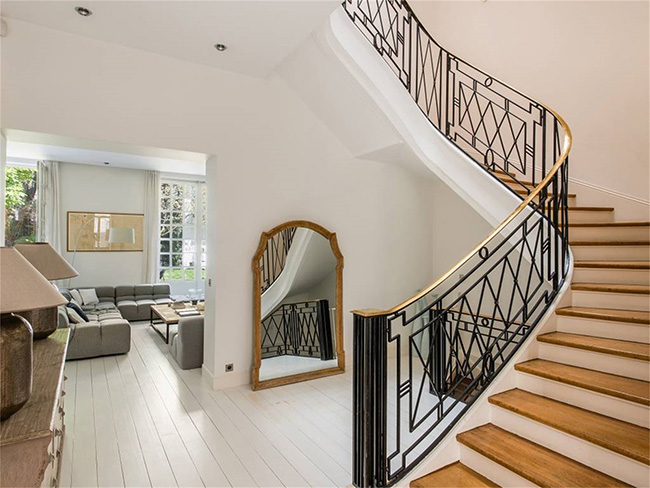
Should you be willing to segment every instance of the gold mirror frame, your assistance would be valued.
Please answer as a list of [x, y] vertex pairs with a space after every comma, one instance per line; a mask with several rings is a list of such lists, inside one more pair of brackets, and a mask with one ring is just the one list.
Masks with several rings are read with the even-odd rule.
[[[345, 369], [345, 356], [343, 344], [343, 314], [342, 275], [344, 263], [344, 259], [337, 242], [336, 234], [315, 223], [304, 220], [297, 220], [287, 222], [277, 226], [261, 235], [259, 245], [252, 261], [252, 267], [254, 275], [254, 361], [252, 372], [252, 390], [259, 390], [344, 373]], [[260, 381], [259, 376], [261, 365], [261, 337], [262, 333], [261, 316], [261, 272], [259, 263], [266, 249], [267, 243], [275, 234], [292, 227], [306, 228], [315, 231], [329, 241], [333, 253], [337, 261], [336, 270], [336, 299], [335, 330], [337, 361], [336, 367], [296, 374]]]

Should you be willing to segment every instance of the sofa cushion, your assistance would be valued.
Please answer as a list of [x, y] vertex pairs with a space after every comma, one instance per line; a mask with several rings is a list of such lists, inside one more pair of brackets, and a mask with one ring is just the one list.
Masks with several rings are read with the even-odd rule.
[[159, 305], [162, 304], [167, 304], [172, 302], [172, 300], [171, 299], [167, 297], [168, 298], [154, 298], [155, 303]]
[[127, 300], [121, 300], [117, 302], [117, 307], [119, 311], [123, 317], [128, 317], [137, 315], [138, 307], [137, 303], [133, 300]]
[[169, 298], [171, 294], [171, 289], [169, 283], [159, 283], [153, 285], [153, 296], [154, 300], [159, 299], [165, 298]]
[[115, 303], [115, 287], [111, 286], [100, 286], [95, 288], [96, 292], [100, 302], [108, 302]]
[[153, 299], [153, 285], [147, 284], [141, 284], [139, 285], [135, 285], [134, 290], [136, 301], [139, 299], [143, 299], [147, 298], [149, 299]]
[[132, 285], [122, 285], [115, 287], [115, 298], [116, 302], [124, 300], [135, 300], [135, 287]]

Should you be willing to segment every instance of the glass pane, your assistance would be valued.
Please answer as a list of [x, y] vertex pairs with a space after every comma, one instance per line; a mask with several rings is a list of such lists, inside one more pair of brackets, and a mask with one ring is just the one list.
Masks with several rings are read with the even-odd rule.
[[185, 270], [185, 278], [183, 278], [187, 281], [194, 281], [195, 277], [195, 270], [192, 268], [188, 268], [186, 269]]
[[171, 276], [171, 271], [170, 269], [166, 269], [162, 272], [161, 279], [164, 281], [169, 281]]
[[161, 267], [168, 267], [170, 264], [170, 256], [167, 254], [161, 254], [160, 257], [160, 263]]
[[171, 261], [173, 266], [182, 266], [182, 255], [180, 254], [173, 254], [172, 257], [172, 261]]
[[171, 200], [168, 198], [163, 198], [161, 201], [161, 210], [164, 211], [171, 211]]
[[205, 267], [202, 267], [201, 270], [201, 280], [205, 280], [206, 276], [206, 271]]
[[6, 190], [5, 197], [6, 210], [5, 235], [5, 246], [11, 246], [17, 243], [37, 242], [37, 170], [33, 168], [7, 166], [5, 177]]
[[163, 183], [161, 186], [161, 194], [163, 197], [167, 197], [171, 195], [171, 185], [168, 183]]
[[194, 239], [195, 237], [195, 230], [194, 226], [184, 226], [183, 238], [188, 239]]
[[185, 253], [181, 256], [183, 256], [182, 261], [183, 259], [183, 266], [188, 267], [193, 267], [194, 265], [194, 253]]
[[171, 272], [171, 279], [174, 280], [183, 280], [183, 271], [182, 269], [174, 268]]
[[183, 241], [178, 240], [174, 240], [173, 242], [172, 240], [172, 252], [177, 253], [182, 253], [183, 251]]
[[182, 241], [183, 243], [183, 252], [195, 252], [195, 241], [193, 240], [186, 239]]
[[162, 225], [164, 226], [161, 226], [161, 238], [168, 238], [170, 233], [170, 226], [166, 225]]
[[183, 220], [182, 213], [175, 212], [173, 213], [172, 214], [172, 222], [175, 224], [182, 224]]
[[193, 213], [188, 213], [184, 215], [184, 224], [187, 225], [194, 225], [196, 220], [195, 219], [195, 214]]
[[175, 238], [182, 238], [183, 236], [183, 228], [181, 227], [173, 227], [172, 233], [172, 237]]
[[161, 240], [160, 245], [161, 243], [160, 252], [163, 253], [168, 253], [170, 250], [170, 242], [167, 240]]
[[172, 188], [171, 195], [174, 198], [182, 198], [183, 194], [183, 189], [181, 185], [177, 184], [173, 184]]
[[173, 206], [172, 210], [175, 212], [182, 212], [183, 210], [183, 198], [173, 199]]
[[164, 224], [169, 224], [170, 222], [170, 213], [168, 212], [161, 212], [161, 223]]

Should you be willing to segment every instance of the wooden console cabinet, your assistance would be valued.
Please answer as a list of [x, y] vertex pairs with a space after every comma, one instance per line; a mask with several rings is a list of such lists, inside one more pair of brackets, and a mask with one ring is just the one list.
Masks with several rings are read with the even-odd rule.
[[8, 419], [0, 423], [0, 486], [5, 487], [58, 487], [60, 463], [65, 428], [63, 423], [64, 409], [64, 367], [69, 333], [69, 329], [59, 329], [46, 339], [35, 341], [33, 352], [34, 372], [32, 394], [24, 407]]

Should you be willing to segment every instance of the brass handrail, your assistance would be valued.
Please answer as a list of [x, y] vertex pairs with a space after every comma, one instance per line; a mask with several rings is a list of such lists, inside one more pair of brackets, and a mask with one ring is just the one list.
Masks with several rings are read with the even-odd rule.
[[351, 313], [364, 317], [373, 317], [393, 314], [402, 310], [413, 304], [431, 292], [461, 268], [473, 257], [479, 254], [480, 249], [484, 247], [502, 232], [505, 227], [509, 224], [520, 214], [524, 211], [533, 200], [551, 180], [565, 162], [571, 149], [573, 140], [571, 131], [565, 120], [555, 111], [542, 103], [536, 102], [547, 110], [554, 116], [561, 126], [564, 132], [564, 141], [562, 153], [555, 164], [544, 178], [514, 211], [473, 249], [464, 257], [436, 280], [424, 289], [405, 301], [389, 309], [383, 310], [370, 309], [354, 310]]

